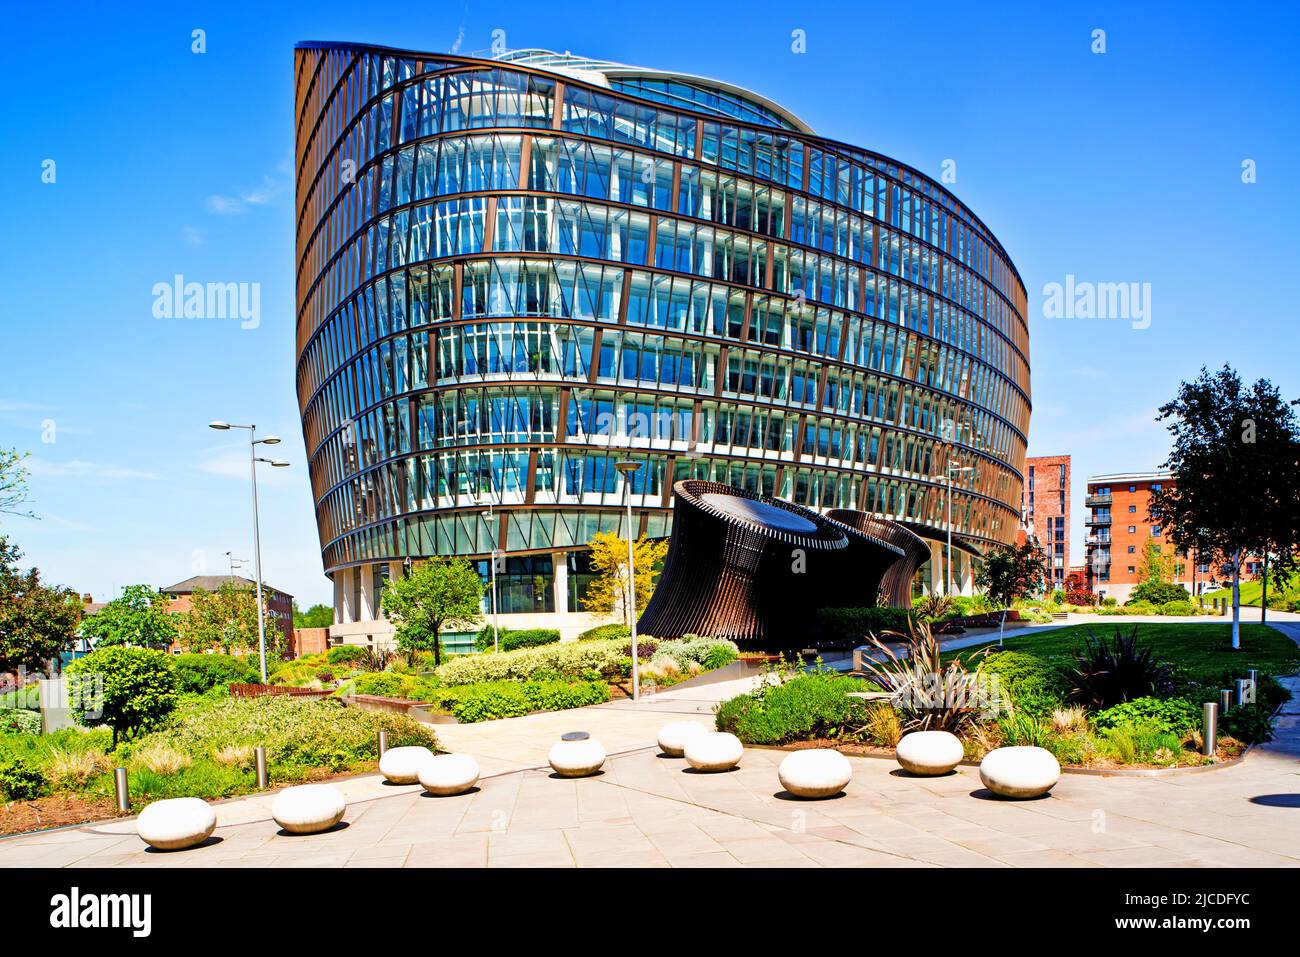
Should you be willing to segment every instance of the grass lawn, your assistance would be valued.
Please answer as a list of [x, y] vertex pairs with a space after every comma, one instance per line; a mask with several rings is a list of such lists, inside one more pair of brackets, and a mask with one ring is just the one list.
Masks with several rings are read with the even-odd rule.
[[[1074, 663], [1076, 651], [1083, 647], [1090, 632], [1108, 643], [1117, 629], [1126, 634], [1136, 626], [1140, 642], [1153, 645], [1157, 658], [1180, 668], [1188, 679], [1202, 683], [1214, 683], [1228, 673], [1243, 675], [1251, 668], [1275, 675], [1288, 675], [1300, 668], [1300, 648], [1288, 637], [1266, 625], [1241, 624], [1241, 651], [1231, 650], [1231, 624], [1124, 623], [1106, 624], [1073, 625], [1043, 633], [1006, 639], [1003, 648], [1031, 654], [1059, 667], [1070, 668]], [[951, 654], [965, 659], [979, 648], [964, 648]], [[997, 647], [996, 638], [988, 644]]]
[[[1259, 607], [1262, 599], [1263, 583], [1258, 580], [1240, 582], [1240, 601], [1243, 606]], [[1271, 576], [1269, 587], [1270, 597], [1287, 592], [1293, 592], [1300, 588], [1300, 576], [1292, 576], [1288, 581]], [[1203, 596], [1207, 602], [1213, 598], [1231, 602], [1232, 591], [1230, 586], [1207, 593]]]

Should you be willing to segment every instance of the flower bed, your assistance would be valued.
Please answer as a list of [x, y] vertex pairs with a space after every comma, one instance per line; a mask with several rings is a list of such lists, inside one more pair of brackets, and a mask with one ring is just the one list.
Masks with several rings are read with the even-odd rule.
[[[976, 760], [993, 748], [1006, 745], [1037, 745], [1052, 751], [1063, 766], [1100, 769], [1189, 767], [1226, 760], [1239, 755], [1250, 743], [1269, 737], [1272, 712], [1290, 695], [1273, 676], [1292, 673], [1300, 663], [1300, 650], [1284, 635], [1262, 626], [1243, 626], [1242, 652], [1231, 652], [1226, 628], [1196, 625], [1140, 625], [1121, 635], [1090, 635], [1082, 626], [1007, 641], [1003, 652], [968, 649], [940, 656], [937, 643], [893, 664], [878, 661], [870, 680], [784, 665], [754, 692], [722, 703], [716, 725], [755, 745], [787, 745], [820, 741], [861, 753], [890, 753], [905, 732], [922, 729], [950, 730], [962, 737], [967, 758]], [[1218, 700], [1218, 689], [1251, 667], [1260, 670], [1259, 701], [1233, 708], [1221, 717], [1217, 753], [1210, 758], [1201, 754], [1201, 703]], [[926, 698], [916, 693], [934, 674], [944, 695]], [[892, 694], [892, 699], [862, 700], [849, 694], [883, 688]]]

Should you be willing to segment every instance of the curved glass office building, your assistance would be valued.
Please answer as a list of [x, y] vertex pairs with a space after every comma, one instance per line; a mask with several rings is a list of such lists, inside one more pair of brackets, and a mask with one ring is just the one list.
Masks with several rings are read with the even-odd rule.
[[[952, 518], [957, 582], [969, 578], [968, 554], [1016, 535], [1030, 407], [1025, 288], [1004, 249], [977, 217], [939, 183], [894, 160], [817, 135], [788, 109], [726, 82], [534, 50], [483, 59], [348, 44], [308, 43], [296, 49], [297, 195], [297, 384], [325, 569], [335, 582], [338, 636], [375, 634], [379, 588], [408, 556], [466, 555], [483, 563], [499, 549], [499, 610], [520, 625], [577, 613], [588, 573], [584, 546], [598, 530], [626, 531], [618, 459], [641, 462], [630, 486], [637, 533], [668, 535], [673, 481], [691, 477], [730, 484], [818, 509], [859, 508], [904, 523], [941, 550]], [[943, 567], [935, 560], [920, 572], [938, 582]]]

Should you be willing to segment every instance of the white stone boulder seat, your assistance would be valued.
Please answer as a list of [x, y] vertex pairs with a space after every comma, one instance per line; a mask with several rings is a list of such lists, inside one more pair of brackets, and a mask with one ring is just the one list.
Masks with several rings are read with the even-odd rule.
[[461, 794], [473, 788], [480, 775], [480, 768], [475, 759], [469, 755], [455, 754], [435, 755], [420, 767], [418, 774], [419, 782], [427, 793], [438, 796], [449, 796]]
[[341, 790], [333, 785], [323, 784], [307, 784], [288, 788], [280, 792], [272, 802], [271, 811], [273, 818], [285, 831], [296, 834], [312, 834], [329, 830], [341, 821], [346, 810], [346, 802]]
[[834, 749], [806, 749], [792, 752], [783, 759], [778, 767], [778, 777], [785, 790], [797, 797], [815, 799], [832, 797], [842, 792], [852, 778], [852, 765], [844, 755]]
[[701, 722], [681, 721], [668, 723], [662, 726], [658, 734], [657, 743], [662, 752], [671, 757], [683, 757], [686, 742], [695, 736], [711, 732], [709, 726]]
[[549, 751], [548, 762], [556, 774], [562, 777], [582, 777], [596, 773], [602, 766], [606, 758], [606, 751], [599, 741], [592, 737], [586, 732], [567, 732]]
[[1000, 796], [1012, 798], [1033, 798], [1047, 793], [1057, 782], [1060, 776], [1060, 766], [1054, 755], [1043, 747], [1015, 746], [995, 749], [985, 756], [979, 767], [981, 780], [987, 789]]
[[214, 808], [199, 798], [187, 797], [156, 801], [144, 807], [137, 820], [137, 834], [149, 845], [160, 850], [180, 850], [200, 844], [210, 837], [216, 826], [217, 820]]
[[912, 774], [924, 776], [935, 776], [949, 773], [960, 763], [964, 755], [963, 744], [957, 736], [945, 731], [914, 731], [902, 737], [896, 748], [896, 760], [903, 769]]
[[418, 784], [420, 768], [435, 756], [430, 749], [422, 746], [405, 746], [388, 749], [379, 761], [379, 770], [388, 781], [395, 784]]
[[743, 744], [734, 734], [723, 732], [707, 732], [700, 735], [693, 735], [685, 743], [684, 756], [688, 764], [696, 770], [708, 772], [719, 772], [728, 771], [737, 766], [743, 756]]

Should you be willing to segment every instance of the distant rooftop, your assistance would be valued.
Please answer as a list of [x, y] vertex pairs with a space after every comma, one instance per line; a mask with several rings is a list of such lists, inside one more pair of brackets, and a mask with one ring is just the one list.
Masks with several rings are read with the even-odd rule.
[[1166, 469], [1157, 469], [1152, 471], [1095, 475], [1088, 478], [1088, 484], [1116, 483], [1146, 481], [1160, 481], [1171, 480], [1173, 476], [1172, 472]]
[[[190, 594], [199, 589], [210, 592], [215, 592], [225, 584], [232, 583], [238, 586], [252, 589], [256, 588], [256, 582], [241, 576], [227, 575], [201, 575], [189, 578], [173, 585], [162, 587], [160, 591], [167, 594], [176, 595], [183, 595]], [[288, 594], [263, 582], [262, 586], [264, 591], [274, 591], [289, 597]]]

